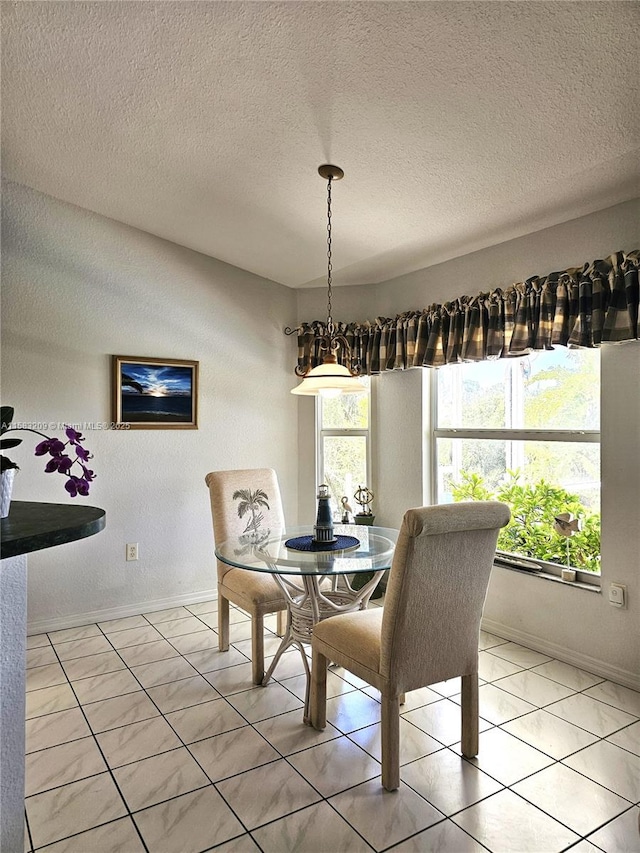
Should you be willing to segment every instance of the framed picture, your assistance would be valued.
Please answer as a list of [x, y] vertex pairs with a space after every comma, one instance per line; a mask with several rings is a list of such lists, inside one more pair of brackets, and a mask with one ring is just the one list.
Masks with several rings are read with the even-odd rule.
[[118, 355], [112, 357], [113, 405], [112, 419], [114, 428], [149, 429], [197, 429], [198, 361], [152, 358]]

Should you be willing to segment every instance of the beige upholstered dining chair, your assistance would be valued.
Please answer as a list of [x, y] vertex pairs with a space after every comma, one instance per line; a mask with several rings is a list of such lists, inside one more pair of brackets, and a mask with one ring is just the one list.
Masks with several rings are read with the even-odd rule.
[[[237, 536], [239, 548], [260, 544], [273, 532], [284, 530], [284, 518], [277, 475], [273, 469], [245, 469], [209, 472], [204, 479], [209, 489], [214, 535], [216, 541], [221, 542]], [[232, 567], [217, 560], [218, 588], [218, 630], [220, 651], [227, 651], [229, 647], [229, 601], [250, 614], [252, 622], [252, 676], [254, 684], [261, 684], [264, 673], [264, 615], [278, 612], [278, 634], [284, 634], [286, 603], [283, 593], [271, 575]]]
[[315, 626], [312, 641], [311, 722], [316, 729], [326, 727], [326, 674], [328, 661], [339, 664], [380, 690], [382, 706], [382, 784], [388, 790], [397, 789], [400, 783], [399, 740], [400, 723], [399, 710], [405, 692], [462, 675], [462, 753], [468, 757], [476, 756], [478, 749], [478, 643], [481, 616], [493, 562], [499, 529], [509, 523], [510, 509], [500, 502], [469, 502], [411, 509], [405, 513], [388, 582], [384, 607], [336, 616]]

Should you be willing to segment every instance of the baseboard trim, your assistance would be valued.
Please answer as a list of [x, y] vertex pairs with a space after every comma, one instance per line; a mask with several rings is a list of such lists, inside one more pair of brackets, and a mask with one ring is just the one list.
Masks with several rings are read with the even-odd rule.
[[28, 622], [27, 627], [27, 634], [31, 635], [43, 633], [122, 618], [143, 613], [149, 613], [174, 607], [185, 606], [217, 599], [217, 588], [196, 593], [190, 593], [163, 599], [157, 599], [145, 602], [104, 609], [50, 619]]
[[640, 690], [640, 674], [615, 666], [586, 654], [572, 650], [529, 633], [511, 627], [490, 619], [483, 618], [481, 624], [483, 630], [548, 655], [569, 664], [635, 690]]

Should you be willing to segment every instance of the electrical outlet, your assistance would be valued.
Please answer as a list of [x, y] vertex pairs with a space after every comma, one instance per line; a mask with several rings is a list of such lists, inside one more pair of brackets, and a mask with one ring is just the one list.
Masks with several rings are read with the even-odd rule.
[[616, 583], [611, 583], [609, 590], [609, 602], [614, 606], [620, 608], [624, 608], [626, 603], [626, 586]]
[[128, 543], [126, 546], [126, 561], [138, 561], [138, 543]]

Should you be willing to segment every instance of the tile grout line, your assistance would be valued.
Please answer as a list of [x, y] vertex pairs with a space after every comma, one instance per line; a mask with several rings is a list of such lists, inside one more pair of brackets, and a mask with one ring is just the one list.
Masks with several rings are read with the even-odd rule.
[[[89, 730], [97, 748], [98, 749], [113, 783], [120, 797], [128, 815], [130, 817], [146, 853], [151, 853], [148, 848], [141, 834], [130, 810], [127, 802], [114, 775], [111, 767], [105, 756], [100, 744], [87, 717], [82, 704], [79, 700], [72, 683], [69, 679], [69, 684], [81, 712], [89, 729]], [[93, 827], [89, 827], [88, 830], [81, 830], [86, 831], [94, 829], [98, 826], [105, 825], [114, 821], [107, 821], [102, 824], [98, 824]], [[54, 650], [54, 652], [58, 658], [62, 666], [62, 662], [59, 658], [57, 651], [52, 643]], [[61, 841], [72, 836], [66, 836], [61, 839], [54, 839], [54, 841]], [[74, 833], [74, 835], [79, 835], [79, 833]], [[54, 843], [50, 840], [49, 844]], [[91, 774], [94, 775], [102, 775], [100, 774]], [[77, 782], [81, 780], [73, 780]], [[85, 778], [91, 778], [90, 776]], [[116, 818], [117, 820], [122, 818]], [[66, 677], [66, 670], [65, 675]]]
[[[134, 812], [130, 810], [128, 803], [118, 784], [114, 774], [113, 770], [118, 768], [112, 768], [110, 763], [107, 759], [104, 753], [89, 721], [84, 710], [84, 706], [80, 702], [74, 689], [72, 682], [68, 678], [64, 669], [64, 667], [62, 667], [69, 684], [73, 692], [79, 707], [82, 712], [83, 716], [85, 720], [98, 749], [104, 761], [108, 771], [125, 806], [128, 815], [131, 819], [138, 835], [147, 853], [150, 853], [139, 828], [135, 820], [134, 815], [138, 811], [142, 811], [146, 808], [150, 808], [156, 805], [158, 805], [161, 803], [155, 803], [150, 806], [145, 807]], [[171, 725], [171, 723], [166, 718], [164, 713], [157, 705], [153, 699], [148, 693], [146, 688], [140, 683], [135, 674], [127, 664], [123, 661], [127, 670], [129, 671], [138, 682], [140, 684], [141, 690], [154, 705], [157, 709], [160, 715], [171, 728], [175, 734], [177, 738], [181, 741], [183, 747], [176, 747], [175, 749], [176, 751], [181, 748], [186, 748], [189, 754], [198, 765], [206, 777], [210, 782], [206, 785], [202, 786], [203, 788], [211, 786], [215, 788], [215, 784], [210, 780], [208, 775], [205, 770], [201, 766], [195, 757], [188, 748], [188, 745], [184, 743], [181, 737], [175, 730]], [[107, 825], [115, 821], [106, 821], [108, 822], [91, 827], [87, 830], [81, 830], [84, 831], [88, 831], [96, 828], [99, 826]], [[236, 814], [234, 810], [230, 809], [236, 818], [245, 829], [247, 831], [244, 824]], [[183, 795], [181, 794], [160, 802], [162, 803], [169, 802]], [[51, 644], [61, 666], [62, 666], [62, 662], [59, 657], [56, 649], [52, 642]], [[95, 623], [98, 630], [102, 631], [103, 636], [108, 640], [109, 640], [108, 636], [104, 632], [97, 623]], [[74, 835], [78, 835], [82, 833], [74, 833], [70, 836], [67, 836], [62, 839], [57, 839], [54, 841], [61, 841]], [[114, 649], [114, 651], [118, 652], [118, 650], [111, 644]], [[106, 698], [119, 698], [116, 696]], [[223, 700], [226, 697], [220, 696]], [[51, 642], [49, 635], [47, 634], [50, 642]], [[153, 757], [155, 756], [147, 756], [147, 758]], [[168, 752], [175, 751], [173, 750], [168, 750]], [[64, 787], [62, 785], [55, 787]], [[117, 818], [114, 820], [118, 820], [122, 818]], [[93, 703], [84, 703], [87, 704], [95, 704]], [[217, 793], [222, 796], [219, 791]], [[98, 701], [105, 701], [103, 700], [95, 700]], [[99, 774], [91, 774], [94, 775], [101, 775]], [[195, 788], [197, 789], [192, 790], [199, 790], [199, 788]], [[177, 653], [182, 656], [180, 652]], [[152, 685], [155, 686], [161, 686], [159, 685]], [[119, 694], [122, 695], [128, 695], [126, 694]], [[139, 722], [145, 722], [143, 721], [136, 721]], [[192, 793], [191, 792], [184, 792], [186, 793]], [[172, 681], [167, 683], [173, 683]], [[144, 760], [143, 758], [138, 760]], [[127, 766], [126, 764], [121, 766]], [[78, 779], [73, 781], [79, 781]], [[63, 784], [69, 784], [68, 782]], [[54, 790], [54, 788], [48, 790]], [[43, 791], [38, 793], [44, 793]], [[25, 816], [26, 814], [26, 808], [25, 810]], [[144, 615], [140, 614], [145, 618]], [[125, 724], [128, 725], [133, 725], [131, 724]], [[159, 754], [164, 754], [162, 753], [156, 753]], [[135, 762], [129, 762], [132, 763], [137, 763]], [[87, 778], [92, 778], [90, 777], [84, 777]], [[48, 842], [51, 843], [56, 843], [54, 842]], [[201, 675], [200, 673], [197, 674]], [[214, 690], [213, 686], [211, 685]]]
[[[277, 818], [264, 824], [259, 827], [257, 827], [253, 830], [247, 830], [244, 823], [240, 819], [236, 814], [232, 807], [226, 800], [222, 794], [217, 788], [217, 783], [212, 782], [204, 769], [193, 755], [189, 748], [190, 744], [185, 743], [182, 738], [175, 730], [169, 721], [166, 717], [165, 713], [160, 709], [151, 696], [147, 692], [148, 688], [145, 688], [141, 683], [129, 665], [123, 660], [124, 665], [125, 663], [125, 670], [129, 671], [140, 685], [142, 691], [148, 699], [150, 699], [154, 706], [158, 711], [161, 718], [163, 718], [166, 723], [168, 723], [171, 728], [175, 733], [182, 745], [181, 747], [176, 747], [175, 751], [181, 748], [186, 748], [192, 758], [193, 758], [209, 780], [209, 782], [223, 799], [223, 800], [227, 806], [232, 812], [240, 822], [241, 826], [245, 827], [246, 832], [253, 840], [257, 844], [258, 842], [253, 837], [252, 832], [258, 829], [268, 825], [275, 822], [283, 818]], [[219, 698], [226, 699], [228, 705], [236, 711], [245, 721], [247, 726], [251, 728], [270, 746], [280, 755], [280, 759], [274, 759], [274, 762], [281, 759], [285, 761], [288, 765], [295, 773], [299, 773], [289, 760], [288, 761], [289, 756], [283, 755], [281, 751], [276, 747], [268, 741], [268, 739], [254, 726], [258, 723], [263, 721], [261, 720], [256, 720], [255, 723], [250, 723], [243, 714], [237, 710], [228, 699], [226, 695], [219, 694]], [[68, 683], [72, 690], [75, 698], [83, 714], [85, 720], [93, 737], [96, 742], [106, 766], [110, 773], [113, 779], [113, 774], [112, 769], [106, 759], [98, 742], [97, 741], [96, 736], [88, 720], [84, 711], [83, 705], [78, 701], [77, 695], [74, 688], [73, 689], [73, 684], [68, 677], [64, 668], [63, 663], [60, 659], [58, 655], [57, 651], [55, 647], [51, 641], [48, 635], [47, 635], [55, 654], [58, 661], [61, 666], [66, 678]], [[602, 737], [594, 734], [596, 733], [588, 732], [591, 734], [597, 738], [597, 739], [594, 743], [580, 749], [573, 753], [570, 753], [562, 759], [556, 759], [552, 756], [548, 756], [553, 763], [548, 766], [551, 767], [557, 764], [562, 764], [563, 760], [584, 750], [595, 744], [606, 740], [606, 738], [615, 733], [631, 726], [638, 722], [638, 718], [626, 724], [619, 729], [606, 735]], [[518, 796], [524, 801], [530, 804], [532, 807], [546, 815], [550, 818], [557, 821], [559, 823], [564, 826], [566, 826], [566, 824], [550, 815], [542, 809], [531, 802], [521, 795], [514, 791], [511, 792]], [[351, 739], [350, 735], [357, 731], [368, 727], [368, 724], [358, 729], [356, 729], [351, 732], [344, 732], [338, 728], [337, 730], [339, 733], [338, 737], [344, 737], [352, 743], [354, 743], [358, 748], [363, 749], [359, 744]], [[336, 811], [332, 804], [329, 802], [328, 798], [323, 796], [312, 783], [306, 777], [302, 776], [302, 777], [318, 795], [321, 799], [317, 802], [325, 802], [335, 811]], [[128, 814], [132, 819], [140, 837], [142, 837], [133, 817], [133, 813], [131, 812], [123, 795], [117, 783], [114, 779], [118, 792], [122, 799], [127, 809]], [[286, 686], [286, 681], [297, 676], [290, 676], [287, 678], [281, 680], [283, 681], [279, 681], [275, 678], [274, 681], [284, 687], [291, 695], [295, 696], [298, 701], [301, 701], [299, 697], [291, 690]], [[567, 688], [573, 691], [571, 696], [564, 698], [570, 698], [575, 695], [582, 694], [585, 690], [590, 689], [590, 687], [596, 686], [598, 685], [591, 685], [588, 687], [585, 687], [580, 690], [576, 690], [573, 688]], [[518, 673], [532, 670], [535, 666], [539, 666], [542, 664], [535, 664], [530, 667], [524, 667], [518, 664], [513, 664], [519, 667]], [[115, 648], [109, 639], [108, 635], [104, 634], [104, 632], [96, 622], [96, 626], [99, 629], [109, 642], [112, 647], [116, 652], [122, 661], [122, 658], [119, 653], [119, 650]], [[423, 707], [440, 702], [443, 699], [447, 699], [451, 701], [451, 697], [447, 696], [440, 696], [440, 698], [431, 703], [427, 703], [423, 706], [417, 706], [417, 708]], [[416, 795], [433, 807], [435, 808], [432, 803], [416, 791], [409, 785], [403, 782], [403, 784], [407, 785], [412, 791], [415, 791]], [[352, 692], [359, 692], [366, 696], [370, 696], [361, 688], [353, 685], [354, 689], [353, 691], [348, 691], [347, 695]], [[458, 755], [453, 751], [452, 747], [442, 743], [442, 749], [437, 750], [434, 752], [440, 752], [445, 749], [451, 752], [455, 755]], [[224, 781], [229, 778], [233, 778], [241, 775], [245, 772], [250, 772], [250, 770], [256, 769], [258, 768], [250, 768], [249, 771], [243, 771], [239, 772], [241, 773], [234, 774], [222, 780], [218, 780], [218, 782]], [[289, 755], [296, 755], [314, 748], [315, 744], [302, 750], [297, 750]], [[436, 821], [436, 824], [430, 825], [433, 826], [446, 820], [455, 823], [451, 819], [451, 815], [443, 815], [443, 821]], [[501, 790], [511, 790], [511, 786], [504, 785], [498, 780], [494, 780], [501, 786]], [[341, 814], [340, 816], [352, 829], [355, 832], [362, 838], [362, 837], [355, 827], [353, 827]], [[362, 782], [348, 788], [343, 791], [336, 792], [336, 794], [331, 794], [331, 797], [335, 796], [339, 793], [343, 793], [363, 783]], [[604, 826], [611, 821], [605, 821], [602, 825], [594, 829], [590, 830], [590, 834], [596, 832]], [[187, 659], [185, 655], [176, 648], [177, 655], [188, 662], [192, 666], [193, 666]], [[534, 771], [534, 773], [530, 774], [522, 779], [520, 779], [516, 782], [512, 783], [513, 785], [517, 784], [527, 778], [529, 778], [536, 773], [542, 771]], [[207, 681], [205, 674], [193, 667], [197, 675]], [[503, 724], [491, 724], [491, 728], [489, 730], [493, 729], [497, 729], [505, 731], [501, 728]], [[510, 677], [508, 676], [502, 676], [499, 678], [494, 680], [494, 682], [487, 682], [494, 685], [501, 689], [498, 684], [495, 684], [495, 682], [499, 682], [502, 678]], [[27, 827], [29, 834], [30, 841], [33, 849], [33, 838], [32, 840], [28, 818], [27, 820]], [[625, 813], [632, 808], [634, 808], [634, 803], [631, 801], [626, 801], [629, 802], [629, 809], [624, 810], [621, 814]], [[162, 638], [166, 640], [175, 650], [175, 647], [171, 641], [172, 638], [168, 638], [163, 636], [162, 634]], [[311, 806], [305, 806], [300, 809], [297, 809], [292, 812], [288, 813], [285, 817], [289, 814], [293, 814], [300, 811], [304, 810], [304, 808], [308, 808]], [[528, 714], [534, 712], [526, 712], [525, 714], [519, 715], [512, 719], [518, 719], [524, 717]], [[160, 802], [169, 802], [174, 799], [180, 796], [184, 796], [181, 794], [179, 794], [173, 797], [172, 797], [165, 801]], [[463, 811], [471, 805], [475, 805], [475, 803], [468, 805], [453, 814], [458, 814]], [[515, 696], [515, 698], [521, 699], [522, 698], [515, 695], [516, 694], [511, 694], [507, 691], [503, 691], [506, 695]], [[617, 710], [623, 711], [623, 709], [619, 709], [615, 706], [607, 705], [609, 704], [604, 702], [601, 704], [614, 708]], [[202, 624], [206, 627], [211, 630], [215, 633], [215, 629], [205, 623]], [[544, 710], [546, 706], [536, 706], [534, 710]], [[493, 792], [495, 793], [487, 796], [489, 797], [482, 798], [476, 802], [480, 802], [484, 799], [487, 799], [495, 794], [500, 792]], [[227, 694], [232, 696], [244, 692], [249, 692], [252, 688], [248, 691], [238, 691], [237, 693]], [[536, 747], [533, 747], [525, 741], [521, 741], [531, 748], [536, 749]], [[266, 763], [258, 766], [259, 767], [263, 767], [273, 762], [264, 762]], [[424, 733], [433, 738], [436, 742], [440, 742], [427, 732]], [[486, 773], [489, 778], [495, 779], [486, 771], [480, 771]], [[512, 735], [509, 731], [508, 735], [515, 737], [519, 740], [522, 740], [515, 735]], [[550, 705], [564, 700], [556, 700], [553, 702], [549, 703]], [[587, 697], [592, 699], [597, 702], [601, 701], [593, 697]], [[213, 690], [217, 693], [216, 688], [209, 683]], [[415, 727], [421, 731], [425, 731], [420, 728], [417, 724]], [[616, 818], [620, 816], [619, 814], [611, 819], [612, 820], [618, 819]], [[548, 755], [541, 750], [537, 750], [544, 755]], [[146, 850], [146, 844], [142, 838], [142, 842]], [[376, 761], [379, 765], [378, 761], [374, 756], [370, 756]], [[193, 614], [189, 614], [197, 617], [195, 618], [199, 618], [199, 615]], [[190, 634], [185, 634], [183, 635], [174, 635], [177, 636], [187, 636]], [[551, 682], [556, 683], [560, 682], [553, 682], [553, 679], [547, 679]], [[409, 720], [405, 720], [413, 725], [415, 725]], [[345, 694], [338, 694], [338, 698]], [[630, 751], [627, 752], [632, 755], [635, 754]], [[608, 790], [610, 790], [605, 786], [600, 786]], [[593, 781], [595, 780], [589, 780], [596, 784], [600, 784]], [[366, 842], [366, 839], [363, 839], [370, 847], [369, 842]], [[275, 714], [274, 716], [281, 716], [281, 714]], [[167, 621], [179, 621], [177, 620], [164, 620]], [[618, 747], [626, 752], [623, 747]], [[177, 679], [174, 681], [179, 681], [184, 679]], [[368, 697], [374, 699], [374, 701], [378, 701], [373, 697]], [[208, 739], [204, 738], [199, 740], [201, 741]], [[414, 759], [414, 761], [420, 760], [420, 758]], [[176, 683], [171, 681], [165, 683]], [[169, 750], [166, 752], [171, 752], [175, 750], [170, 750]], [[136, 811], [142, 811], [145, 809], [140, 809]], [[125, 627], [120, 630], [127, 630]], [[414, 762], [407, 762], [408, 765]], [[242, 836], [235, 836], [236, 839]], [[147, 618], [142, 614], [141, 614], [143, 618]], [[197, 632], [188, 632], [191, 633], [200, 633], [196, 631]], [[494, 655], [492, 657], [498, 657], [500, 656]], [[211, 672], [219, 671], [217, 670], [212, 670]], [[152, 685], [153, 687], [162, 685]], [[133, 721], [136, 722], [145, 722], [144, 721]], [[60, 745], [58, 744], [53, 744], [52, 746]], [[144, 808], [149, 808], [153, 806], [148, 806]], [[118, 698], [116, 697], [106, 697], [109, 698]], [[155, 628], [157, 626], [153, 625], [151, 626]], [[195, 703], [196, 705], [204, 703]], [[269, 719], [272, 717], [268, 717], [264, 719]], [[229, 842], [234, 839], [228, 839]], [[47, 715], [38, 715], [41, 716], [49, 716]], [[346, 684], [350, 684], [350, 682], [346, 682]], [[212, 737], [216, 737], [219, 735], [215, 735]], [[362, 751], [366, 753], [366, 749]], [[146, 756], [149, 758], [154, 756]], [[463, 831], [461, 827], [457, 827]], [[146, 664], [141, 664], [142, 667]], [[225, 670], [225, 667], [220, 668]], [[194, 706], [186, 706], [189, 707], [196, 707]], [[175, 709], [178, 710], [185, 710], [183, 709]], [[194, 741], [194, 743], [199, 742], [199, 741]], [[509, 720], [504, 722], [511, 722]], [[201, 787], [208, 787], [208, 785]], [[197, 788], [193, 790], [200, 790]], [[339, 811], [335, 813], [340, 814]], [[126, 694], [119, 694], [122, 695], [128, 695]], [[93, 704], [91, 703], [84, 703], [87, 704]], [[288, 712], [284, 711], [283, 714]], [[98, 824], [101, 825], [107, 825], [105, 824]], [[144, 645], [143, 643], [138, 645]], [[497, 645], [503, 645], [502, 643]], [[549, 660], [555, 660], [554, 658]], [[228, 669], [233, 667], [227, 667]], [[562, 685], [566, 687], [568, 685]], [[101, 699], [96, 701], [102, 701]], [[410, 710], [416, 710], [415, 708]], [[54, 711], [49, 713], [55, 713]], [[632, 713], [631, 716], [635, 716]], [[219, 734], [225, 734], [224, 732]], [[48, 747], [44, 749], [52, 748]], [[157, 754], [163, 754], [162, 752]], [[548, 769], [547, 767], [542, 769]], [[616, 793], [614, 790], [612, 793]], [[619, 793], [618, 796], [622, 796]], [[152, 805], [158, 805], [157, 803]], [[437, 811], [441, 811], [438, 808]], [[580, 835], [577, 832], [576, 835]], [[409, 838], [414, 836], [408, 836]], [[226, 843], [225, 841], [220, 843]], [[214, 849], [213, 847], [208, 849]], [[246, 620], [240, 620], [243, 621], [248, 621]], [[111, 632], [114, 633], [119, 633], [117, 632]], [[544, 678], [545, 676], [540, 675]], [[88, 677], [93, 677], [91, 676], [85, 676]], [[557, 718], [560, 719], [565, 719], [563, 718]], [[234, 729], [228, 730], [233, 731]], [[427, 753], [430, 754], [435, 754], [433, 753]], [[146, 760], [144, 759], [138, 759], [141, 760]], [[136, 763], [134, 762], [128, 762], [131, 763]], [[588, 779], [589, 777], [584, 776]], [[119, 817], [115, 820], [120, 819]], [[105, 822], [110, 823], [111, 821]], [[78, 834], [77, 832], [73, 835]], [[215, 612], [214, 610], [210, 612]], [[161, 622], [157, 624], [162, 624]], [[506, 660], [505, 658], [501, 660]], [[81, 678], [77, 680], [82, 680]], [[597, 683], [602, 683], [601, 681]], [[130, 725], [129, 723], [125, 725]], [[120, 728], [119, 726], [115, 728]], [[588, 731], [587, 729], [583, 731]], [[126, 764], [122, 766], [127, 766]], [[567, 766], [566, 764], [562, 766]], [[574, 772], [579, 772], [578, 770]], [[90, 778], [89, 776], [85, 778]], [[190, 793], [189, 791], [185, 793]], [[569, 829], [571, 827], [566, 827]], [[575, 830], [570, 830], [573, 832]], [[233, 642], [231, 645], [233, 646]], [[484, 649], [485, 651], [488, 649]], [[511, 661], [507, 661], [511, 663]], [[516, 673], [512, 673], [515, 675]], [[336, 677], [340, 677], [339, 675]], [[457, 824], [454, 825], [458, 826]], [[212, 701], [218, 701], [217, 700]]]
[[[231, 774], [231, 775], [215, 782], [210, 778], [205, 768], [201, 764], [198, 759], [193, 753], [189, 747], [194, 743], [203, 742], [201, 741], [206, 740], [210, 738], [204, 738], [190, 743], [186, 743], [183, 739], [181, 735], [175, 730], [171, 723], [166, 717], [165, 713], [156, 705], [162, 717], [172, 729], [176, 735], [182, 743], [182, 748], [186, 748], [188, 753], [202, 771], [206, 777], [209, 781], [208, 785], [202, 787], [207, 787], [211, 786], [217, 793], [228, 808], [244, 829], [246, 834], [249, 834], [252, 839], [258, 846], [262, 850], [256, 839], [251, 834], [251, 832], [231, 804], [224, 795], [218, 788], [218, 782], [226, 781], [227, 779], [234, 778], [237, 776], [243, 775], [244, 772], [250, 772], [248, 771], [242, 771], [238, 773]], [[272, 745], [254, 726], [239, 710], [228, 701], [227, 696], [224, 696], [216, 691], [221, 699], [225, 700], [227, 705], [231, 708], [237, 713], [245, 720], [246, 727], [250, 727], [254, 731], [273, 749], [280, 754], [280, 759], [275, 759], [272, 761], [266, 762], [263, 764], [257, 765], [257, 767], [251, 768], [249, 770], [256, 769], [259, 767], [267, 766], [268, 764], [273, 763], [282, 759], [286, 760], [286, 757], [281, 754], [277, 748]], [[190, 792], [185, 792], [182, 794], [176, 795], [172, 797], [167, 800], [160, 802], [165, 803], [184, 795], [184, 793], [192, 793]], [[217, 737], [225, 734], [228, 732], [222, 732], [217, 735], [213, 735], [212, 737]], [[162, 803], [155, 803], [150, 806], [144, 808], [151, 808]], [[204, 677], [203, 673], [198, 672], [199, 677]], [[319, 796], [323, 796], [315, 788], [314, 789]], [[177, 650], [180, 656], [185, 657], [182, 653]], [[143, 686], [143, 689], [148, 696], [147, 690]], [[234, 728], [227, 731], [233, 731], [238, 730]], [[236, 838], [242, 837], [242, 835], [237, 836], [233, 837]], [[238, 728], [244, 728], [245, 726], [239, 726]], [[233, 642], [229, 644], [233, 647]], [[248, 691], [238, 691], [241, 692], [250, 692]], [[137, 811], [142, 811], [145, 809], [141, 809]], [[212, 689], [216, 688], [211, 685]], [[148, 697], [153, 701], [152, 697]], [[229, 839], [227, 841], [230, 841], [234, 839]], [[214, 847], [208, 849], [216, 849]], [[176, 709], [179, 710], [186, 710], [184, 709]], [[292, 768], [296, 773], [295, 768]], [[249, 621], [247, 620], [240, 620], [243, 621]], [[236, 694], [229, 694], [232, 695], [238, 695]], [[196, 707], [194, 706], [187, 706], [190, 707]], [[173, 683], [172, 681], [167, 683]], [[256, 827], [257, 829], [262, 827]], [[161, 686], [159, 685], [153, 685], [156, 686]], [[202, 703], [196, 703], [199, 704], [204, 704]], [[226, 668], [231, 668], [230, 666]], [[288, 814], [296, 813], [294, 812]], [[267, 823], [263, 825], [268, 825]], [[292, 766], [289, 764], [290, 767]], [[278, 820], [279, 818], [275, 819]], [[226, 843], [228, 842], [221, 842]], [[135, 818], [134, 821], [135, 824]]]

